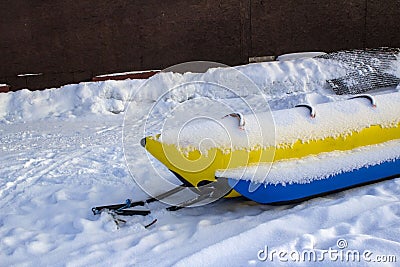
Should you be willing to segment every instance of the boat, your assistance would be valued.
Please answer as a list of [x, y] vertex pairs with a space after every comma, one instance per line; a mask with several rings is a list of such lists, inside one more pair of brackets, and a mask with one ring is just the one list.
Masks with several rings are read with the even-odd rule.
[[[339, 166], [344, 166], [346, 162], [337, 165], [337, 170], [327, 174], [323, 173], [317, 174], [306, 182], [300, 183], [288, 180], [277, 181], [270, 187], [268, 177], [269, 169], [278, 164], [289, 163], [299, 165], [309, 157], [318, 156], [326, 158], [341, 158], [348, 152], [351, 156], [361, 149], [368, 151], [377, 146], [400, 140], [400, 110], [397, 105], [400, 101], [400, 91], [392, 91], [375, 95], [365, 94], [350, 97], [346, 100], [324, 103], [313, 106], [306, 104], [301, 104], [289, 109], [272, 111], [270, 115], [265, 113], [245, 115], [237, 113], [229, 114], [217, 121], [204, 121], [187, 128], [187, 134], [179, 132], [181, 139], [177, 144], [178, 129], [164, 132], [159, 135], [146, 137], [142, 142], [147, 151], [169, 168], [185, 185], [197, 187], [226, 178], [232, 189], [226, 196], [231, 197], [242, 195], [261, 203], [277, 203], [298, 200], [392, 177], [400, 174], [398, 158], [400, 157], [400, 146], [394, 146], [394, 152], [388, 157], [379, 158], [372, 163], [367, 156], [364, 162], [344, 170]], [[242, 177], [246, 169], [261, 166], [264, 171], [256, 177]], [[215, 141], [199, 149], [199, 145], [206, 136]], [[228, 131], [229, 141], [221, 137], [221, 131]], [[347, 162], [352, 162], [352, 157], [346, 157]], [[303, 168], [299, 168], [295, 171], [301, 174]], [[224, 125], [218, 130], [217, 124]], [[250, 189], [257, 187], [257, 191]], [[271, 131], [273, 126], [276, 131]], [[381, 154], [379, 149], [376, 154]], [[232, 173], [236, 173], [236, 178]]]

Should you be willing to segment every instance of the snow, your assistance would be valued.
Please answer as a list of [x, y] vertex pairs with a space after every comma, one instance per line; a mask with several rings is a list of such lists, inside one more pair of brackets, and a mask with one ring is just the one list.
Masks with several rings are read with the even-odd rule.
[[116, 76], [123, 76], [133, 74], [138, 74], [150, 72], [159, 72], [162, 70], [145, 70], [143, 71], [133, 71], [125, 72], [115, 73], [99, 75], [95, 76], [97, 78], [109, 77]]
[[324, 55], [327, 53], [323, 52], [296, 52], [298, 53], [293, 53], [285, 54], [278, 56], [276, 60], [281, 61], [293, 60], [307, 58], [312, 58], [318, 56]]
[[[139, 174], [144, 176], [148, 185], [158, 186], [156, 174], [162, 174], [172, 183], [177, 182], [173, 175], [167, 172], [159, 162], [152, 160], [150, 164], [146, 152], [138, 143], [145, 134], [160, 132], [161, 128], [172, 129], [194, 116], [207, 116], [218, 119], [233, 111], [248, 114], [268, 111], [267, 100], [272, 112], [279, 112], [300, 103], [322, 104], [345, 99], [333, 94], [327, 87], [325, 80], [344, 75], [347, 71], [339, 63], [326, 60], [299, 59], [292, 61], [252, 64], [234, 69], [212, 69], [204, 74], [190, 73], [184, 74], [160, 73], [148, 81], [140, 80], [111, 81], [73, 85], [33, 92], [25, 90], [0, 95], [0, 266], [205, 266], [255, 266], [293, 264], [304, 266], [319, 266], [319, 261], [284, 262], [276, 257], [271, 261], [271, 256], [265, 262], [257, 258], [267, 245], [269, 251], [299, 252], [310, 250], [320, 253], [329, 250], [371, 252], [369, 260], [375, 260], [379, 256], [400, 256], [400, 179], [395, 179], [318, 198], [295, 205], [277, 206], [260, 205], [244, 199], [223, 199], [208, 205], [171, 212], [165, 211], [165, 203], [152, 203], [148, 205], [152, 212], [150, 217], [126, 217], [127, 223], [118, 229], [109, 214], [93, 215], [91, 211], [92, 206], [123, 202], [127, 198], [138, 200], [146, 197], [142, 184], [135, 183]], [[347, 261], [331, 259], [325, 254], [324, 264], [337, 267]], [[354, 265], [365, 266], [377, 264], [362, 257], [360, 262], [349, 262]], [[142, 226], [157, 218], [158, 222], [147, 230]], [[346, 241], [348, 247], [340, 249], [337, 245], [339, 239]], [[235, 118], [228, 118], [232, 125], [236, 124]], [[159, 186], [155, 190], [164, 191], [165, 187]], [[353, 101], [363, 103], [364, 98]], [[397, 266], [387, 262], [385, 266]]]
[[23, 74], [19, 74], [16, 76], [20, 77], [35, 76], [39, 76], [44, 74], [42, 73], [27, 73]]
[[216, 171], [216, 177], [225, 177], [237, 179], [248, 180], [255, 182], [269, 184], [304, 183], [308, 183], [314, 180], [325, 179], [338, 174], [355, 170], [365, 167], [372, 166], [400, 158], [400, 140], [395, 140], [380, 144], [357, 148], [350, 151], [337, 151], [326, 153], [321, 153], [317, 155], [312, 155], [298, 159], [280, 161], [273, 164], [262, 164], [240, 168]]
[[[355, 99], [326, 103], [314, 106], [317, 114], [315, 118], [310, 117], [308, 109], [288, 109], [275, 111], [271, 113], [256, 113], [244, 116], [245, 124], [242, 130], [238, 125], [237, 119], [230, 117], [224, 117], [218, 120], [208, 119], [177, 128], [167, 130], [163, 132], [160, 138], [163, 143], [179, 146], [184, 151], [190, 151], [196, 149], [203, 139], [209, 138], [214, 141], [202, 146], [201, 150], [204, 154], [214, 146], [228, 152], [230, 148], [237, 149], [251, 149], [255, 147], [269, 147], [274, 146], [281, 147], [290, 146], [298, 141], [305, 142], [322, 139], [329, 137], [347, 136], [360, 131], [373, 125], [378, 125], [382, 127], [389, 127], [400, 123], [400, 110], [398, 104], [400, 100], [400, 93], [388, 93], [372, 97], [379, 107], [374, 109], [369, 100], [363, 99]], [[275, 134], [271, 133], [271, 129], [275, 129]]]

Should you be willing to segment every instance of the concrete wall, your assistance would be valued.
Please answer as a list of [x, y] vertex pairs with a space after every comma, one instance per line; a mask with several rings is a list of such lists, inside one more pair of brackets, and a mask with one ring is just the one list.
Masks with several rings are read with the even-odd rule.
[[[305, 0], [294, 1], [284, 0], [124, 0], [106, 1], [102, 0], [60, 1], [2, 0], [0, 4], [0, 83], [10, 84], [12, 90], [27, 88], [36, 89], [89, 80], [95, 75], [135, 70], [161, 69], [178, 63], [195, 60], [204, 60], [215, 61], [230, 65], [245, 64], [251, 56], [277, 55], [290, 52], [316, 50], [331, 51], [341, 49], [386, 46], [400, 46], [400, 25], [397, 21], [400, 16], [400, 1], [356, 0], [345, 0], [327, 1]], [[41, 75], [20, 77], [16, 75], [27, 73], [40, 73]]]

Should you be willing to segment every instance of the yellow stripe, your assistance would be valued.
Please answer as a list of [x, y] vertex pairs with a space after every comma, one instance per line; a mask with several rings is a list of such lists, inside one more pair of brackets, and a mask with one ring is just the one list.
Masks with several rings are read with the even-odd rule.
[[[209, 150], [207, 155], [202, 155], [197, 149], [185, 155], [174, 145], [170, 144], [164, 144], [158, 141], [158, 137], [146, 137], [146, 149], [156, 158], [171, 170], [177, 173], [194, 186], [204, 180], [211, 181], [215, 181], [215, 171], [219, 169], [225, 169], [245, 166], [262, 162], [272, 162], [280, 160], [305, 157], [304, 156], [337, 150], [350, 150], [358, 147], [377, 144], [396, 139], [400, 139], [400, 123], [392, 127], [384, 127], [377, 125], [371, 126], [360, 131], [334, 138], [332, 137], [304, 142], [299, 140], [292, 145], [280, 145], [276, 147], [264, 148], [256, 148], [251, 150], [241, 149], [225, 153], [216, 147]], [[237, 192], [233, 192], [228, 197], [240, 196]]]
[[322, 152], [328, 152], [336, 150], [342, 150], [340, 151], [350, 150], [359, 147], [377, 144], [400, 138], [400, 123], [392, 127], [383, 127], [379, 125], [374, 125], [357, 132], [353, 132], [345, 136], [340, 136], [336, 138], [330, 137], [322, 139], [305, 142], [298, 141], [290, 147], [286, 146], [276, 149], [275, 161], [285, 159], [298, 158], [313, 154], [318, 154]]

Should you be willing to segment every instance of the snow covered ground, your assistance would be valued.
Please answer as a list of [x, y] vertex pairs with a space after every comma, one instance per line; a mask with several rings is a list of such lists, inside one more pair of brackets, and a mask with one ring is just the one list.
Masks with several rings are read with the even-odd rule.
[[[135, 181], [135, 175], [146, 176], [151, 185], [157, 169], [174, 182], [174, 176], [166, 172], [158, 161], [151, 165], [139, 143], [144, 134], [160, 131], [166, 119], [171, 125], [195, 115], [206, 115], [219, 117], [227, 112], [214, 103], [223, 103], [227, 110], [233, 107], [238, 111], [246, 113], [251, 109], [258, 111], [268, 110], [266, 99], [273, 110], [292, 107], [300, 102], [322, 103], [341, 99], [326, 88], [325, 80], [346, 74], [346, 69], [337, 63], [324, 60], [302, 59], [301, 60], [256, 64], [238, 67], [256, 86], [250, 89], [232, 69], [215, 69], [203, 74], [184, 74], [160, 73], [147, 82], [140, 80], [112, 81], [71, 85], [56, 89], [32, 92], [25, 90], [0, 95], [0, 266], [264, 266], [268, 264], [309, 266], [323, 263], [327, 265], [380, 266], [396, 266], [395, 260], [400, 261], [400, 179], [395, 179], [315, 199], [295, 205], [277, 206], [262, 205], [243, 199], [223, 199], [205, 206], [169, 212], [164, 209], [167, 205], [160, 203], [148, 204], [153, 213], [147, 217], [126, 217], [127, 223], [119, 228], [108, 214], [94, 216], [91, 211], [92, 206], [123, 202], [127, 197], [137, 201], [147, 196]], [[215, 90], [206, 84], [192, 86], [198, 80], [218, 83], [230, 88], [235, 87], [235, 93]], [[155, 219], [159, 221], [148, 229], [143, 226]], [[393, 71], [399, 75], [400, 69], [397, 63]], [[131, 140], [133, 145], [124, 144], [123, 140]], [[165, 94], [166, 89], [177, 88]], [[156, 188], [161, 193], [165, 188]], [[188, 83], [189, 87], [178, 87]]]

